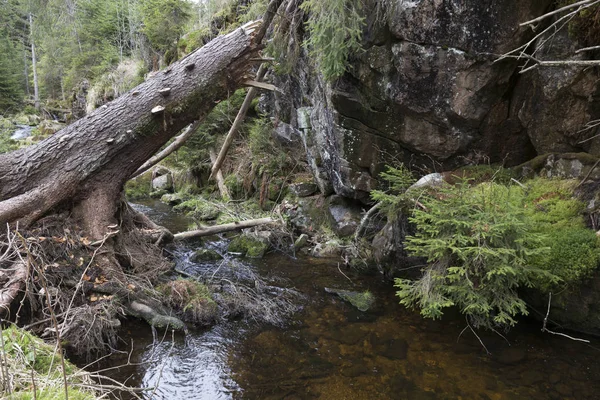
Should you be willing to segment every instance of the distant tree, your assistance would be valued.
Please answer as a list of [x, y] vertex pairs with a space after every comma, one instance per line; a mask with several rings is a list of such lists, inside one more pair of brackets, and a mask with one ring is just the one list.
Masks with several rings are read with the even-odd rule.
[[141, 0], [141, 12], [143, 24], [142, 32], [148, 39], [153, 49], [159, 54], [159, 68], [173, 59], [176, 54], [176, 44], [178, 40], [183, 34], [185, 25], [191, 17], [192, 7], [187, 1], [179, 0]]
[[23, 86], [21, 58], [21, 54], [12, 41], [8, 37], [5, 31], [0, 31], [0, 113], [3, 113], [21, 103], [24, 95]]

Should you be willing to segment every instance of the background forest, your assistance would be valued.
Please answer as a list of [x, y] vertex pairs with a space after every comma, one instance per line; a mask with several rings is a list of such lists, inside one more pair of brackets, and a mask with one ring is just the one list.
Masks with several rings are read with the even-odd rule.
[[[0, 114], [15, 112], [25, 104], [33, 106], [39, 101], [51, 108], [70, 108], [74, 89], [86, 79], [102, 104], [141, 82], [148, 72], [157, 70], [203, 44], [223, 31], [232, 28], [229, 24], [237, 22], [230, 17], [239, 5], [230, 0], [215, 0], [192, 2], [181, 0], [15, 0], [2, 0], [0, 4], [0, 47], [3, 55], [0, 61]], [[263, 5], [259, 4], [245, 10], [251, 14], [247, 18], [258, 17]]]

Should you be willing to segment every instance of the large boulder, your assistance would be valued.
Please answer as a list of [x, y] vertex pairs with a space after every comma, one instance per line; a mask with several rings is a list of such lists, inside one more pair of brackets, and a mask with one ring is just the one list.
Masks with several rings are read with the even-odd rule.
[[[597, 129], [585, 129], [588, 122], [600, 119], [599, 78], [598, 70], [593, 68], [563, 67], [537, 68], [524, 74], [516, 85], [510, 114], [518, 116], [519, 122], [526, 130], [538, 155], [553, 152], [587, 152], [600, 157], [600, 138], [590, 139], [599, 134]], [[536, 56], [543, 60], [555, 60], [572, 59], [576, 49], [583, 47], [571, 38], [567, 31], [560, 31], [551, 38], [545, 37], [539, 39], [545, 42]], [[580, 53], [576, 58], [583, 58], [584, 53]]]
[[[497, 60], [497, 56], [521, 45], [533, 37], [531, 29], [519, 27], [519, 23], [542, 14], [551, 4], [552, 0], [469, 0], [458, 2], [431, 0], [386, 2], [391, 5], [383, 14], [372, 12], [367, 15], [363, 46], [365, 50], [352, 60], [349, 72], [335, 82], [326, 82], [314, 69], [314, 64], [303, 51], [291, 76], [279, 77], [277, 84], [286, 94], [274, 93], [273, 113], [281, 120], [299, 129], [316, 183], [323, 195], [334, 193], [368, 202], [368, 193], [379, 186], [378, 178], [385, 165], [399, 161], [425, 172], [453, 169], [462, 165], [486, 162], [503, 162], [507, 165], [517, 165], [534, 157], [540, 149], [550, 151], [539, 143], [540, 133], [556, 124], [550, 120], [532, 129], [527, 107], [519, 110], [516, 100], [522, 107], [529, 83], [519, 74], [517, 62], [511, 59]], [[585, 87], [579, 100], [584, 104], [591, 85], [580, 82]], [[551, 111], [557, 117], [570, 119], [572, 115]], [[376, 5], [372, 0], [364, 10], [373, 10]], [[581, 113], [575, 113], [573, 118], [581, 120]], [[530, 98], [529, 103], [534, 106], [537, 98]], [[595, 117], [589, 111], [586, 117]]]

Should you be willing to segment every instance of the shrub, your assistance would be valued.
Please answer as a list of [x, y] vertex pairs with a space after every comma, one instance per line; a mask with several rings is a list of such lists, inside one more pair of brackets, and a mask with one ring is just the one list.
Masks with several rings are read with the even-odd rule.
[[373, 190], [370, 197], [381, 204], [381, 208], [390, 218], [394, 218], [412, 202], [409, 197], [404, 194], [415, 181], [410, 171], [404, 165], [400, 165], [399, 168], [388, 166], [386, 172], [380, 173], [380, 178], [388, 184], [388, 190]]
[[212, 296], [212, 292], [205, 284], [186, 279], [177, 279], [159, 287], [158, 290], [165, 296], [167, 304], [175, 309], [182, 317], [186, 321], [191, 322], [196, 324], [207, 325], [211, 324], [217, 318], [218, 307]]
[[273, 129], [273, 124], [268, 118], [256, 118], [249, 126], [248, 141], [248, 145], [252, 155], [252, 160], [257, 169], [258, 176], [263, 174], [280, 175], [284, 170], [290, 166], [291, 161], [286, 153], [279, 144], [275, 142], [272, 135]]
[[[453, 186], [449, 185], [430, 190], [419, 197], [420, 207], [414, 207], [410, 220], [415, 226], [416, 234], [408, 237], [406, 247], [412, 254], [427, 258], [428, 265], [423, 270], [423, 275], [419, 280], [396, 279], [395, 284], [401, 305], [420, 308], [422, 316], [439, 319], [446, 307], [458, 306], [474, 326], [490, 328], [513, 326], [517, 316], [527, 314], [526, 304], [519, 296], [518, 288], [529, 287], [544, 291], [556, 290], [558, 283], [562, 286], [576, 285], [591, 274], [600, 262], [600, 241], [592, 230], [586, 228], [581, 214], [584, 204], [573, 197], [574, 181], [537, 178], [522, 186], [510, 186], [489, 182], [471, 186], [464, 180]], [[382, 196], [382, 201], [394, 202], [394, 195]], [[399, 193], [396, 197], [406, 200], [408, 196]], [[397, 172], [391, 177], [398, 178]]]
[[445, 307], [458, 306], [474, 326], [491, 328], [511, 326], [516, 323], [515, 317], [520, 314], [527, 315], [526, 303], [519, 297], [517, 290], [523, 286], [532, 286], [541, 281], [555, 281], [556, 277], [539, 268], [534, 268], [529, 264], [530, 257], [549, 251], [541, 246], [541, 235], [532, 233], [524, 221], [523, 208], [519, 201], [523, 189], [516, 187], [507, 187], [492, 183], [470, 187], [466, 181], [453, 186], [444, 186], [421, 198], [422, 208], [415, 208], [411, 221], [416, 227], [416, 234], [407, 238], [407, 249], [417, 256], [426, 257], [429, 264], [420, 280], [395, 279], [401, 304], [411, 307], [418, 305], [424, 317], [440, 318]]

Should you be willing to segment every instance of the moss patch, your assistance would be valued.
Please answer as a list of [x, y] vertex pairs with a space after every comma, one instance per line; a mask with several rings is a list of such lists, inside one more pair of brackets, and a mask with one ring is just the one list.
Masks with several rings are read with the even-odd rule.
[[[50, 345], [26, 331], [11, 326], [3, 330], [2, 335], [4, 353], [8, 361], [7, 366], [10, 380], [13, 386], [13, 395], [1, 398], [14, 399], [64, 399], [63, 373], [59, 354], [55, 350], [55, 346]], [[75, 374], [79, 369], [65, 359], [65, 367], [68, 384], [80, 384], [84, 382], [90, 383], [84, 374]], [[85, 390], [68, 387], [69, 398], [80, 400], [96, 399], [96, 393], [90, 390]], [[37, 391], [34, 395], [31, 385], [32, 373], [37, 383]]]
[[179, 279], [160, 286], [158, 289], [166, 298], [166, 303], [179, 313], [184, 321], [190, 322], [201, 325], [208, 325], [213, 323], [217, 316], [218, 309], [217, 305], [213, 299], [211, 291], [206, 285], [192, 280], [184, 279]]
[[235, 253], [240, 253], [245, 256], [251, 258], [262, 258], [269, 247], [269, 244], [257, 238], [253, 237], [249, 235], [240, 235], [231, 241], [228, 247], [228, 252]]
[[533, 266], [545, 269], [562, 279], [564, 283], [577, 283], [590, 276], [600, 263], [600, 240], [592, 230], [587, 228], [582, 214], [586, 205], [572, 195], [577, 184], [576, 180], [562, 180], [537, 178], [527, 182], [525, 197], [525, 216], [527, 224], [531, 227], [532, 232], [544, 234], [542, 241], [542, 245], [549, 248], [549, 252], [533, 259]]

